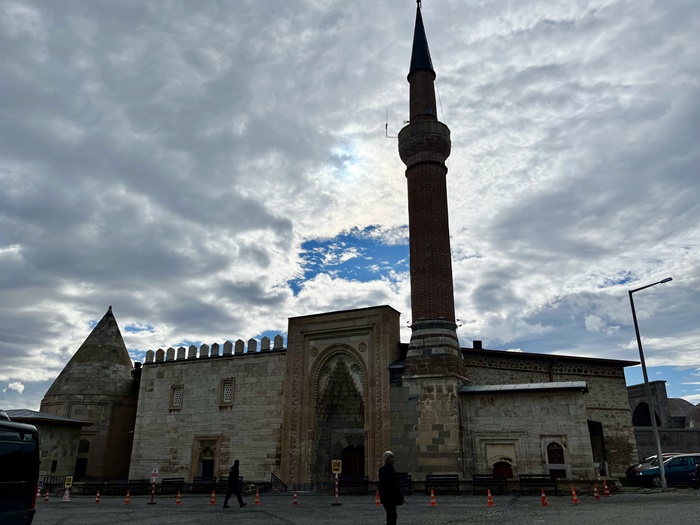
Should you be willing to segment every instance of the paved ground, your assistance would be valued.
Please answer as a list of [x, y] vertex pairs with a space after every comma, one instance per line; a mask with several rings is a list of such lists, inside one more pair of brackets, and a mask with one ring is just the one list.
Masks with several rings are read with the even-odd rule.
[[[103, 497], [99, 505], [94, 503], [94, 497], [80, 496], [71, 498], [71, 502], [63, 502], [58, 498], [52, 498], [48, 503], [38, 502], [34, 525], [215, 525], [228, 523], [275, 525], [289, 524], [294, 525], [379, 525], [385, 523], [383, 508], [374, 506], [374, 495], [340, 497], [341, 506], [332, 506], [333, 497], [299, 492], [299, 506], [292, 506], [292, 494], [262, 494], [260, 506], [253, 506], [254, 498], [246, 497], [248, 507], [241, 509], [236, 506], [229, 509], [222, 509], [223, 498], [218, 496], [214, 507], [207, 496], [186, 496], [180, 506], [176, 506], [174, 497], [160, 496], [154, 505], [147, 505], [149, 498], [140, 496], [132, 498], [130, 505], [125, 505], [122, 497]], [[399, 525], [502, 524], [575, 525], [611, 523], [618, 525], [639, 525], [656, 522], [676, 525], [697, 524], [700, 520], [700, 491], [681, 489], [666, 492], [646, 490], [617, 494], [597, 501], [587, 495], [579, 495], [580, 505], [572, 505], [570, 496], [548, 497], [549, 507], [542, 507], [539, 496], [494, 496], [495, 506], [489, 508], [484, 496], [437, 496], [437, 507], [431, 507], [427, 496], [414, 494], [407, 499], [407, 504], [399, 509]]]

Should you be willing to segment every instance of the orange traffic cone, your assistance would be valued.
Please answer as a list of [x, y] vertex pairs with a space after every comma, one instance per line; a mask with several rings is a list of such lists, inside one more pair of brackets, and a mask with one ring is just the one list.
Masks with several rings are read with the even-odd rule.
[[491, 494], [490, 489], [487, 489], [487, 506], [491, 507], [495, 505], [494, 502], [493, 498]]
[[608, 486], [607, 487], [607, 483], [604, 479], [604, 497], [608, 497], [610, 496], [610, 492]]
[[176, 505], [181, 505], [181, 495], [179, 490], [177, 493], [176, 501]]
[[432, 507], [436, 507], [437, 505], [436, 499], [435, 498], [434, 491], [435, 490], [431, 489], [430, 506]]
[[127, 492], [124, 503], [126, 504], [130, 504], [130, 492], [128, 489]]
[[95, 500], [96, 501], [94, 502], [99, 504], [100, 502], [100, 493], [98, 489]]
[[541, 503], [542, 507], [547, 507], [548, 505], [544, 489], [541, 489]]
[[49, 492], [48, 490], [45, 492], [44, 503], [48, 503], [49, 501]]
[[63, 502], [70, 502], [70, 493], [68, 488], [66, 488], [64, 495], [62, 499]]
[[210, 503], [210, 505], [216, 505], [216, 501], [215, 492], [213, 489], [212, 491]]
[[380, 496], [377, 488], [375, 495], [375, 506], [379, 506], [381, 505]]
[[600, 496], [598, 490], [597, 485], [594, 485], [594, 500], [599, 500], [600, 498]]
[[255, 507], [256, 506], [260, 505], [259, 490], [256, 490], [255, 498], [254, 503]]
[[578, 504], [580, 503], [576, 494], [574, 487], [572, 487], [572, 504]]
[[297, 494], [295, 491], [293, 495], [293, 500], [292, 505], [294, 506], [298, 506], [298, 499]]

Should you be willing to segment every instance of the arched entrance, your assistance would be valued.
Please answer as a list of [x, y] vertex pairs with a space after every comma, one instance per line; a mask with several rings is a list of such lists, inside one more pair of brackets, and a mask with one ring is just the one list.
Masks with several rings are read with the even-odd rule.
[[199, 460], [199, 469], [198, 467], [199, 476], [208, 477], [214, 477], [215, 458], [215, 454], [211, 449], [207, 447], [201, 452]]
[[341, 453], [343, 475], [351, 477], [360, 477], [365, 475], [365, 449], [363, 445], [351, 445], [344, 448]]
[[[650, 414], [649, 409], [649, 405], [644, 402], [640, 402], [635, 409], [633, 413], [632, 420], [633, 426], [648, 427], [652, 426]], [[657, 426], [661, 426], [661, 421], [656, 412], [654, 412]]]
[[494, 477], [510, 479], [514, 477], [512, 468], [511, 464], [504, 461], [499, 461], [493, 465], [493, 473]]
[[355, 475], [364, 475], [365, 465], [365, 430], [364, 403], [362, 395], [363, 385], [363, 369], [349, 353], [340, 352], [327, 359], [319, 369], [316, 378], [317, 405], [316, 410], [316, 436], [315, 459], [312, 469], [313, 481], [318, 484], [330, 483], [331, 477], [331, 460], [338, 459], [343, 460], [343, 474], [348, 476]]

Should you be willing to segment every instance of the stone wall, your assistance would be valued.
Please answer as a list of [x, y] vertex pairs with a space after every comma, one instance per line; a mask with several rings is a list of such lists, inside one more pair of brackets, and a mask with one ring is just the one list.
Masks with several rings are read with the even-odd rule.
[[[681, 429], [659, 428], [658, 431], [663, 453], [696, 453], [700, 452], [700, 432], [696, 429]], [[638, 451], [638, 458], [640, 461], [645, 458], [656, 454], [656, 448], [653, 436], [652, 427], [634, 427], [634, 431], [637, 443]]]
[[500, 460], [512, 465], [514, 477], [520, 474], [548, 474], [546, 449], [548, 444], [554, 442], [563, 446], [566, 462], [567, 478], [589, 478], [596, 475], [593, 468], [591, 446], [588, 433], [587, 414], [582, 392], [575, 390], [516, 392], [511, 394], [497, 393], [472, 393], [462, 396], [465, 478], [475, 474], [491, 473], [493, 464]]
[[562, 356], [525, 354], [493, 351], [471, 352], [464, 352], [470, 385], [528, 383], [562, 381], [586, 381], [589, 391], [582, 399], [587, 412], [587, 419], [601, 424], [604, 438], [605, 459], [608, 463], [609, 475], [622, 476], [628, 465], [636, 460], [637, 455], [635, 438], [632, 430], [631, 415], [623, 367], [632, 363], [621, 361], [592, 360]]
[[[271, 471], [279, 475], [280, 463], [280, 434], [284, 393], [283, 388], [287, 353], [282, 349], [261, 351], [257, 352], [249, 347], [248, 353], [230, 353], [220, 356], [181, 360], [148, 362], [143, 366], [137, 419], [129, 478], [149, 478], [153, 468], [158, 468], [160, 477], [184, 477], [189, 480], [200, 474], [199, 456], [211, 454], [214, 461], [214, 476], [226, 476], [235, 458], [241, 461], [240, 473], [248, 480], [269, 480]], [[224, 384], [232, 381], [233, 398], [230, 403], [224, 402]], [[181, 388], [180, 406], [174, 406], [173, 388]]]
[[[45, 396], [41, 406], [42, 412], [53, 415], [60, 416], [82, 421], [88, 421], [93, 424], [84, 428], [80, 437], [90, 443], [90, 451], [87, 457], [87, 466], [86, 475], [103, 479], [125, 479], [128, 473], [132, 434], [131, 433], [136, 415], [136, 398], [128, 396], [101, 395], [97, 385], [93, 394], [77, 394], [70, 396]], [[85, 382], [90, 382], [88, 377]]]
[[[393, 382], [390, 389], [391, 407], [391, 442], [390, 449], [396, 456], [396, 470], [400, 472], [416, 472], [418, 468], [418, 433], [419, 413], [417, 405], [421, 390], [419, 385], [410, 387], [400, 382]], [[372, 479], [378, 478], [376, 472]]]
[[[35, 425], [39, 433], [41, 461], [40, 468], [40, 476], [60, 476], [73, 475], [75, 470], [78, 448], [81, 432], [81, 426], [69, 426], [33, 421], [29, 424]], [[55, 471], [51, 472], [53, 461], [57, 461]]]

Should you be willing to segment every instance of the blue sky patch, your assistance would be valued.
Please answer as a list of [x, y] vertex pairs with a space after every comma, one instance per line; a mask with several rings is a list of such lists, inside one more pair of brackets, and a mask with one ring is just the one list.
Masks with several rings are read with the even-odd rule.
[[148, 324], [129, 324], [124, 327], [124, 331], [130, 333], [138, 333], [146, 331], [150, 333], [154, 332], [153, 326]]
[[295, 295], [301, 290], [302, 284], [320, 274], [326, 273], [338, 278], [361, 282], [367, 282], [383, 278], [392, 279], [393, 274], [409, 272], [409, 251], [407, 231], [405, 237], [399, 237], [398, 242], [395, 237], [375, 226], [371, 226], [363, 229], [356, 228], [330, 239], [313, 239], [302, 243], [303, 275], [291, 281], [290, 285]]

